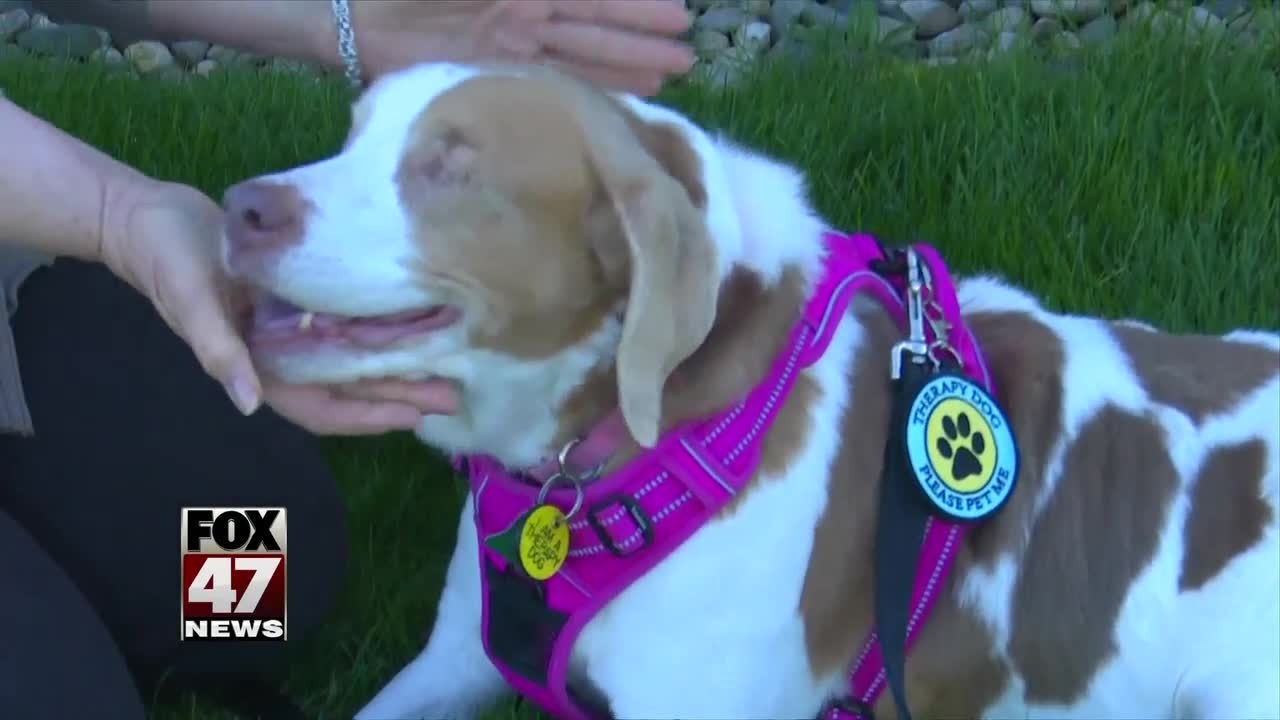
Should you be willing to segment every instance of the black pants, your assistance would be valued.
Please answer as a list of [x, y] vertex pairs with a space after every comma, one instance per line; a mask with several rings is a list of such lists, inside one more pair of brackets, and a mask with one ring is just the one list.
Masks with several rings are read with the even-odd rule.
[[12, 324], [36, 436], [0, 435], [0, 718], [84, 718], [141, 720], [147, 686], [164, 673], [166, 686], [236, 685], [246, 677], [273, 677], [282, 670], [288, 648], [268, 643], [179, 643], [179, 513], [181, 506], [284, 506], [288, 513], [289, 646], [308, 637], [332, 609], [344, 577], [347, 548], [343, 509], [335, 483], [312, 437], [265, 410], [245, 419], [143, 298], [97, 265], [61, 260], [51, 268], [38, 270], [23, 286]]

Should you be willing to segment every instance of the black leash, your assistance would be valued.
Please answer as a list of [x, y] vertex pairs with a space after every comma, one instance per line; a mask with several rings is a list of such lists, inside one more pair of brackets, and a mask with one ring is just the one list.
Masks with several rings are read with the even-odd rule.
[[907, 453], [903, 429], [908, 421], [908, 411], [917, 395], [934, 374], [928, 363], [903, 357], [901, 376], [893, 380], [893, 397], [890, 428], [885, 448], [876, 539], [874, 581], [874, 607], [877, 634], [887, 684], [896, 704], [898, 716], [901, 720], [911, 720], [905, 693], [905, 646], [914, 580], [930, 511], [923, 501], [911, 475], [913, 471]]
[[[1011, 494], [1017, 478], [1018, 454], [1012, 429], [994, 397], [964, 375], [959, 356], [947, 338], [947, 324], [933, 296], [932, 282], [913, 249], [884, 250], [884, 260], [872, 264], [873, 271], [906, 280], [909, 337], [893, 347], [891, 379], [892, 405], [884, 455], [876, 539], [873, 598], [876, 630], [886, 681], [900, 720], [911, 720], [905, 689], [906, 644], [913, 590], [929, 518], [936, 516], [955, 522], [979, 521], [997, 512]], [[872, 720], [872, 710], [857, 698], [845, 698], [841, 707], [865, 720]], [[935, 332], [932, 339], [925, 337], [926, 323]]]

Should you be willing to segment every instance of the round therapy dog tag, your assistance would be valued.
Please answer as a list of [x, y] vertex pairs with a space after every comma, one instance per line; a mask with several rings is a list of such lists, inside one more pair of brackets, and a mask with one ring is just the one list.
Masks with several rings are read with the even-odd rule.
[[530, 577], [536, 580], [545, 580], [553, 576], [563, 566], [568, 554], [570, 536], [567, 519], [560, 509], [551, 505], [540, 505], [530, 512], [522, 524], [519, 540], [518, 553], [521, 566]]
[[1011, 494], [1017, 478], [1018, 464], [1017, 447], [1011, 426], [995, 400], [977, 384], [960, 375], [940, 374], [925, 384], [912, 402], [906, 420], [906, 443], [908, 455], [921, 490], [939, 512], [955, 520], [970, 521], [986, 518], [998, 510]]

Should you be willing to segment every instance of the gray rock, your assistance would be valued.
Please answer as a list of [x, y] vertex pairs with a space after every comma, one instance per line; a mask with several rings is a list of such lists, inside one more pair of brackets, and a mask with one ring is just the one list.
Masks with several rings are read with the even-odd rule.
[[144, 75], [155, 73], [169, 67], [175, 67], [175, 60], [167, 46], [157, 41], [139, 41], [130, 45], [125, 49], [124, 54], [132, 66], [140, 73]]
[[1058, 34], [1063, 31], [1062, 23], [1055, 19], [1046, 17], [1038, 20], [1034, 23], [1031, 29], [1031, 35], [1034, 40], [1042, 40], [1050, 38]]
[[236, 57], [235, 63], [249, 67], [264, 67], [269, 61], [270, 58], [246, 51], [240, 51]]
[[769, 21], [773, 28], [781, 34], [799, 21], [805, 9], [813, 0], [774, 0], [769, 13]]
[[1151, 20], [1157, 13], [1161, 12], [1154, 3], [1149, 0], [1144, 0], [1129, 10], [1124, 17], [1125, 24], [1139, 23]]
[[79, 59], [87, 59], [94, 51], [103, 46], [101, 37], [95, 29], [90, 26], [69, 24], [55, 27], [33, 27], [17, 35], [16, 44], [33, 53], [45, 56]]
[[1205, 7], [1217, 17], [1224, 20], [1231, 20], [1244, 14], [1250, 10], [1250, 4], [1249, 0], [1209, 0], [1205, 3]]
[[847, 20], [847, 16], [839, 12], [833, 7], [819, 4], [815, 2], [806, 6], [802, 15], [802, 20], [810, 25], [823, 27], [838, 25]]
[[13, 8], [0, 14], [0, 43], [8, 42], [15, 36], [29, 27], [30, 21], [30, 15], [27, 10], [20, 8]]
[[233, 47], [228, 47], [224, 45], [209, 45], [209, 53], [205, 53], [205, 56], [219, 65], [232, 65], [236, 64], [242, 54]]
[[107, 46], [95, 50], [89, 57], [90, 61], [97, 62], [114, 69], [120, 69], [127, 68], [128, 62], [120, 51], [113, 47]]
[[31, 19], [31, 28], [54, 28], [59, 27], [57, 23], [53, 21], [44, 14], [39, 12], [33, 12]]
[[1188, 7], [1175, 11], [1159, 8], [1150, 3], [1144, 3], [1125, 16], [1123, 26], [1141, 25], [1157, 32], [1179, 32], [1188, 40], [1195, 41], [1206, 36], [1216, 36], [1227, 30], [1227, 23], [1202, 6]]
[[1106, 0], [1031, 0], [1031, 10], [1039, 17], [1052, 17], [1075, 23], [1084, 23], [1108, 11]]
[[704, 28], [697, 31], [693, 39], [693, 44], [696, 55], [701, 58], [707, 59], [712, 58], [729, 48], [731, 44], [728, 35], [719, 31]]
[[1135, 18], [1133, 23], [1141, 23], [1146, 26], [1151, 30], [1161, 32], [1177, 29], [1186, 29], [1186, 24], [1183, 19], [1174, 14], [1163, 9], [1158, 9], [1143, 18]]
[[914, 22], [910, 16], [902, 10], [900, 4], [902, 0], [881, 0], [878, 4], [878, 15], [888, 17], [906, 23], [912, 23]]
[[883, 15], [877, 17], [878, 27], [878, 40], [883, 43], [894, 46], [910, 42], [914, 39], [914, 27], [910, 24]]
[[742, 26], [735, 31], [733, 38], [733, 43], [735, 47], [743, 48], [749, 52], [756, 54], [761, 53], [769, 48], [771, 40], [771, 27], [765, 22], [755, 21]]
[[966, 23], [938, 35], [931, 39], [928, 44], [931, 57], [952, 57], [961, 55], [975, 48], [982, 48], [989, 42], [989, 38], [976, 24]]
[[739, 8], [722, 6], [710, 9], [699, 17], [696, 23], [697, 28], [717, 31], [729, 34], [737, 28], [751, 21], [754, 18]]
[[1104, 14], [1090, 21], [1079, 30], [1078, 37], [1085, 45], [1099, 45], [1109, 41], [1115, 36], [1117, 29], [1117, 21], [1111, 14]]
[[916, 36], [922, 38], [929, 38], [956, 27], [961, 24], [961, 17], [951, 6], [940, 0], [903, 0], [898, 8], [910, 18], [916, 29]]
[[712, 61], [700, 64], [695, 70], [695, 79], [714, 87], [720, 88], [738, 83], [754, 58], [749, 54], [738, 48], [731, 48]]
[[998, 34], [1005, 31], [1023, 32], [1031, 27], [1031, 17], [1024, 8], [1019, 6], [1009, 6], [1000, 9], [993, 13], [984, 20], [984, 26], [987, 31], [994, 34]]
[[1006, 30], [999, 33], [996, 39], [993, 51], [1002, 53], [1007, 52], [1019, 46], [1023, 41], [1022, 36], [1015, 32]]
[[1211, 10], [1203, 6], [1197, 6], [1190, 8], [1188, 16], [1188, 21], [1191, 26], [1198, 30], [1216, 30], [1225, 25], [1223, 19], [1214, 14]]
[[792, 38], [784, 37], [778, 40], [768, 52], [766, 56], [771, 61], [779, 60], [795, 62], [804, 62], [812, 59], [814, 51], [812, 45]]
[[222, 67], [231, 67], [252, 64], [254, 60], [253, 56], [233, 48], [228, 47], [215, 44], [211, 46], [206, 54], [206, 58], [215, 61]]
[[193, 67], [204, 59], [211, 45], [207, 42], [196, 40], [185, 40], [172, 43], [170, 47], [173, 56], [182, 64], [187, 67]]
[[982, 19], [998, 9], [999, 4], [997, 0], [965, 0], [959, 5], [958, 13], [965, 22], [971, 22]]
[[306, 63], [289, 58], [277, 57], [269, 61], [268, 65], [270, 69], [277, 72], [301, 75], [307, 75], [314, 74], [314, 69]]
[[1069, 31], [1063, 31], [1054, 36], [1050, 43], [1050, 47], [1054, 50], [1060, 52], [1068, 52], [1077, 50], [1081, 48], [1083, 44], [1081, 40], [1076, 34]]
[[215, 60], [205, 59], [196, 64], [194, 71], [198, 76], [206, 77], [218, 69], [219, 65]]

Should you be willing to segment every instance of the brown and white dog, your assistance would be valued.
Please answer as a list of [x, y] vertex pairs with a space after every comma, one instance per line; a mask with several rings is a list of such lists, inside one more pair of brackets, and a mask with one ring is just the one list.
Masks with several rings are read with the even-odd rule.
[[[358, 101], [346, 147], [330, 159], [253, 180], [229, 191], [226, 266], [261, 292], [250, 339], [259, 362], [289, 381], [338, 383], [364, 377], [449, 378], [465, 398], [459, 414], [423, 418], [418, 437], [447, 453], [488, 453], [515, 469], [539, 463], [621, 403], [632, 435], [647, 443], [674, 423], [723, 408], [759, 380], [781, 346], [820, 270], [824, 221], [813, 211], [797, 170], [701, 130], [675, 111], [629, 97], [605, 95], [551, 72], [522, 67], [437, 65], [415, 67], [382, 79]], [[919, 718], [1280, 718], [1280, 334], [1242, 330], [1222, 336], [1178, 336], [1141, 325], [1053, 312], [1028, 293], [986, 276], [958, 280], [960, 307], [978, 340], [1022, 449], [1019, 488], [999, 515], [967, 536], [946, 586], [906, 665], [909, 706]], [[808, 718], [844, 689], [846, 668], [871, 625], [872, 535], [889, 408], [887, 361], [902, 332], [879, 304], [857, 301], [822, 358], [804, 372], [764, 444], [762, 462], [746, 493], [593, 619], [574, 645], [574, 674], [605, 697], [614, 716], [627, 718]], [[458, 718], [477, 713], [507, 690], [481, 646], [477, 544], [469, 499], [427, 647], [362, 710], [360, 718]], [[895, 716], [886, 692], [876, 717]], [[635, 441], [610, 464], [616, 467], [641, 446]]]

